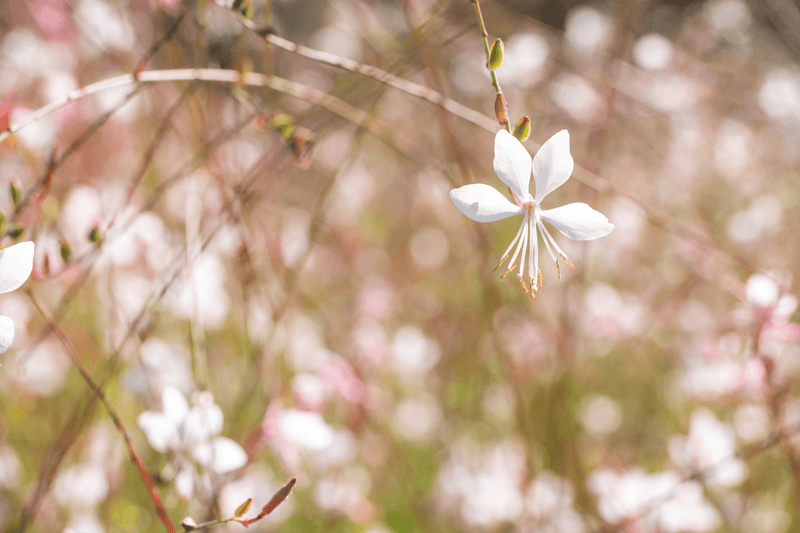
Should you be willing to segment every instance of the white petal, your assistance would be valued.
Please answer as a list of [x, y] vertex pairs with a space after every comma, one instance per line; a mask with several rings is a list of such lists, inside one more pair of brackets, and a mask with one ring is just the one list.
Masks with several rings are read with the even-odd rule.
[[194, 447], [193, 454], [196, 460], [200, 463], [208, 467], [220, 474], [233, 471], [245, 465], [247, 461], [247, 455], [240, 445], [231, 439], [224, 437], [217, 437], [211, 442], [206, 442]]
[[194, 479], [196, 475], [196, 471], [194, 467], [190, 465], [182, 465], [179, 469], [174, 479], [176, 491], [185, 500], [191, 500], [194, 486]]
[[138, 424], [145, 433], [152, 448], [163, 453], [170, 449], [178, 448], [179, 438], [176, 424], [161, 412], [147, 411], [140, 414], [138, 418]]
[[13, 342], [15, 335], [14, 324], [12, 319], [8, 317], [0, 315], [0, 354], [6, 352], [10, 347]]
[[34, 243], [29, 241], [17, 244], [0, 250], [0, 293], [6, 293], [14, 290], [20, 287], [28, 278], [32, 271], [34, 251]]
[[604, 215], [583, 203], [573, 203], [554, 209], [541, 211], [540, 216], [569, 238], [577, 240], [593, 240], [607, 235], [615, 228]]
[[533, 158], [533, 174], [536, 185], [535, 200], [540, 203], [544, 197], [565, 182], [571, 176], [574, 166], [574, 162], [570, 153], [570, 147], [569, 134], [567, 130], [562, 130], [545, 142]]
[[182, 393], [173, 387], [167, 385], [162, 392], [162, 408], [164, 414], [176, 427], [182, 423], [186, 417], [189, 409], [188, 403]]
[[500, 179], [523, 199], [529, 197], [529, 186], [531, 174], [531, 156], [521, 143], [512, 135], [505, 130], [501, 130], [496, 134], [495, 145], [494, 169]]
[[198, 442], [207, 440], [221, 432], [223, 426], [224, 416], [222, 410], [215, 403], [207, 404], [194, 405], [186, 417], [183, 428], [185, 439], [192, 442]]
[[481, 184], [471, 184], [450, 191], [450, 197], [461, 212], [473, 220], [480, 222], [491, 222], [522, 213], [522, 209], [511, 202], [498, 191], [489, 185]]

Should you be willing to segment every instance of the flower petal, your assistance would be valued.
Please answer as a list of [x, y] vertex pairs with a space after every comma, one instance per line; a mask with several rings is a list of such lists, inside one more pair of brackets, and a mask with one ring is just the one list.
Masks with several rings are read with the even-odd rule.
[[34, 251], [34, 243], [29, 241], [17, 244], [0, 250], [0, 294], [12, 291], [20, 287], [28, 278], [32, 271]]
[[140, 427], [145, 433], [150, 444], [153, 449], [163, 453], [169, 450], [178, 448], [180, 441], [177, 425], [167, 416], [164, 413], [152, 411], [145, 411], [139, 415], [137, 422]]
[[493, 165], [498, 177], [519, 196], [524, 199], [530, 197], [529, 188], [531, 173], [531, 155], [516, 138], [505, 130], [499, 130], [496, 136], [495, 143], [495, 155]]
[[572, 174], [574, 167], [574, 162], [570, 152], [570, 140], [568, 130], [562, 130], [545, 142], [533, 158], [533, 174], [536, 185], [535, 200], [540, 203], [545, 196], [565, 182]]
[[569, 238], [577, 240], [593, 240], [608, 235], [615, 227], [604, 215], [583, 203], [573, 203], [553, 209], [541, 211], [540, 216]]
[[10, 348], [15, 336], [14, 324], [12, 319], [8, 317], [0, 315], [0, 354], [4, 353]]
[[230, 472], [244, 466], [247, 462], [247, 455], [240, 445], [231, 439], [224, 437], [218, 437], [210, 442], [204, 442], [199, 444], [193, 448], [192, 453], [195, 458], [198, 462], [220, 474]]
[[162, 392], [162, 409], [164, 414], [176, 427], [183, 423], [189, 410], [188, 403], [182, 393], [172, 386], [166, 386]]
[[450, 191], [450, 197], [461, 212], [473, 220], [480, 222], [491, 222], [522, 213], [522, 209], [511, 202], [498, 191], [489, 185], [481, 184], [471, 184]]

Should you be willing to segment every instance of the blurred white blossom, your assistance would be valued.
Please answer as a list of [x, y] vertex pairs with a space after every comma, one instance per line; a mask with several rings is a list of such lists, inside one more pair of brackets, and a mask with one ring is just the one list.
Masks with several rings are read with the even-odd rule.
[[194, 462], [218, 474], [230, 472], [244, 466], [247, 461], [247, 455], [238, 443], [226, 437], [219, 436], [223, 426], [223, 412], [214, 402], [213, 395], [209, 392], [194, 393], [191, 406], [178, 390], [171, 387], [165, 387], [162, 393], [162, 411], [145, 411], [138, 416], [138, 424], [145, 433], [152, 448], [159, 452], [169, 454], [171, 459], [171, 476], [164, 476], [174, 478], [177, 492], [184, 498], [190, 499], [198, 482], [198, 475]]
[[747, 476], [747, 468], [744, 462], [735, 457], [735, 436], [733, 430], [727, 425], [720, 422], [711, 411], [700, 407], [692, 413], [688, 436], [677, 435], [670, 439], [668, 449], [673, 462], [689, 474], [702, 474], [704, 480], [712, 486], [723, 487], [738, 486]]

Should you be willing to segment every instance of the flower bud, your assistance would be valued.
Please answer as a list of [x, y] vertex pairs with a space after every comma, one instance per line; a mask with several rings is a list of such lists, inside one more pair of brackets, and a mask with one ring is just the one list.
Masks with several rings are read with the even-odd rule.
[[197, 528], [197, 524], [191, 517], [187, 516], [181, 523], [181, 525], [183, 528], [185, 532], [193, 531]]
[[498, 92], [495, 103], [495, 111], [499, 124], [503, 125], [508, 122], [507, 111], [508, 105], [506, 101], [502, 92]]
[[503, 59], [504, 51], [504, 46], [502, 40], [498, 38], [494, 42], [492, 46], [490, 51], [489, 58], [487, 66], [490, 71], [497, 69], [501, 64]]
[[249, 509], [252, 502], [252, 498], [249, 498], [239, 506], [236, 510], [234, 514], [235, 517], [238, 518], [245, 514]]
[[240, 12], [245, 18], [250, 19], [252, 18], [253, 10], [253, 4], [252, 0], [235, 0], [232, 5], [233, 9]]
[[14, 207], [18, 206], [21, 200], [22, 196], [22, 191], [21, 193], [22, 185], [20, 180], [15, 178], [11, 181], [10, 188], [11, 197]]
[[530, 116], [524, 116], [518, 120], [514, 127], [512, 132], [513, 136], [517, 138], [520, 142], [524, 142], [529, 137], [530, 131]]
[[94, 226], [91, 230], [88, 236], [88, 237], [90, 241], [96, 244], [100, 243], [102, 240], [102, 235], [98, 226]]
[[13, 224], [8, 228], [7, 234], [11, 239], [16, 240], [22, 236], [24, 232], [24, 228], [17, 224]]
[[66, 263], [71, 255], [71, 248], [69, 244], [65, 239], [60, 242], [60, 254], [62, 258]]

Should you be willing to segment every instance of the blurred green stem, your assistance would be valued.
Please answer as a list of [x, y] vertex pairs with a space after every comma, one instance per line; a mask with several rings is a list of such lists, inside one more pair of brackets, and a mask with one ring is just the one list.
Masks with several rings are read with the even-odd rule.
[[[479, 0], [471, 0], [471, 2], [474, 6], [480, 28], [487, 61], [487, 70], [491, 51], [488, 39], [488, 33], [486, 29], [481, 10]], [[495, 70], [489, 70], [493, 87], [498, 95], [502, 95], [502, 92]], [[505, 110], [505, 127], [508, 132], [511, 133], [511, 126], [507, 110]]]

